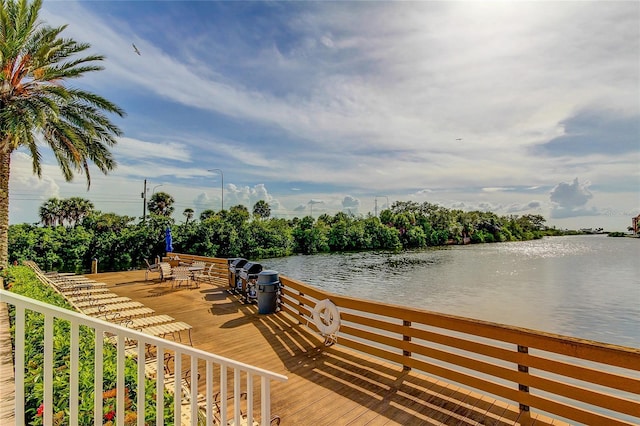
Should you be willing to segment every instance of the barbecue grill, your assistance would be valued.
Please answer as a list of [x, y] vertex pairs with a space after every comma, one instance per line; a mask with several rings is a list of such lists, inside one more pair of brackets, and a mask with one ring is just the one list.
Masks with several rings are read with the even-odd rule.
[[253, 302], [257, 300], [257, 287], [256, 287], [259, 274], [263, 269], [261, 264], [250, 262], [246, 262], [240, 271], [239, 274], [241, 281], [241, 290], [242, 294], [244, 294], [246, 302]]
[[242, 288], [242, 283], [239, 275], [242, 268], [248, 261], [243, 258], [234, 258], [228, 260], [229, 264], [229, 282], [230, 292], [239, 292]]

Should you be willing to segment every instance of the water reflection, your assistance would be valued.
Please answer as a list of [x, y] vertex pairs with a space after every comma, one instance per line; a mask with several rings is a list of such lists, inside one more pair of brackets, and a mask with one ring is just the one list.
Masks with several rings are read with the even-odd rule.
[[399, 253], [376, 252], [366, 253], [328, 254], [260, 260], [265, 267], [335, 293], [524, 327], [640, 348], [640, 241], [629, 238], [609, 238], [605, 236], [548, 237], [537, 241], [464, 246]]

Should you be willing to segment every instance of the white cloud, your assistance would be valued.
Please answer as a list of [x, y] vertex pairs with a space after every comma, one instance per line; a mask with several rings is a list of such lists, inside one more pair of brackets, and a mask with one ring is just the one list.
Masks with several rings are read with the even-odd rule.
[[[107, 182], [98, 173], [89, 194], [103, 194], [106, 206], [115, 199], [138, 210], [142, 179], [167, 184], [166, 189], [185, 197], [183, 204], [219, 209], [220, 193], [203, 182], [211, 166], [225, 168], [225, 207], [244, 202], [250, 208], [261, 197], [280, 212], [308, 210], [307, 199], [326, 200], [317, 210], [341, 211], [345, 192], [361, 201], [360, 210], [373, 210], [374, 194], [386, 194], [391, 201], [410, 198], [491, 211], [551, 211], [552, 204], [532, 205], [532, 194], [521, 188], [550, 188], [575, 176], [594, 185], [591, 200], [621, 211], [632, 211], [640, 206], [629, 201], [640, 182], [638, 150], [624, 156], [602, 153], [578, 157], [532, 154], [534, 147], [565, 135], [564, 123], [581, 111], [604, 111], [615, 116], [640, 117], [640, 35], [637, 8], [633, 3], [601, 2], [582, 4], [562, 2], [472, 3], [310, 3], [294, 11], [281, 9], [271, 25], [289, 36], [276, 38], [234, 17], [215, 26], [181, 25], [179, 43], [148, 30], [169, 17], [160, 15], [164, 5], [139, 3], [145, 22], [137, 15], [90, 13], [95, 4], [80, 2], [46, 2], [43, 18], [54, 25], [70, 23], [64, 34], [93, 44], [93, 51], [107, 55], [106, 70], [81, 81], [98, 92], [121, 99], [133, 114], [119, 122], [126, 134], [113, 152], [120, 163]], [[12, 187], [24, 189], [39, 199], [52, 192], [85, 194], [83, 180], [73, 184], [62, 183], [54, 164], [45, 164], [42, 182], [28, 183], [28, 167], [21, 178], [12, 167]], [[551, 197], [554, 215], [603, 212], [603, 207], [575, 204], [585, 192], [573, 201], [559, 189]], [[314, 192], [270, 193], [267, 188], [302, 188], [305, 183], [314, 183]], [[25, 207], [12, 197], [12, 215]], [[207, 31], [206, 26], [229, 35], [223, 38]], [[120, 3], [107, 6], [122, 13]], [[131, 51], [134, 41], [142, 56]]]
[[225, 202], [226, 208], [239, 204], [242, 204], [246, 206], [251, 210], [257, 201], [262, 200], [266, 201], [270, 206], [273, 216], [282, 209], [279, 201], [270, 194], [265, 184], [257, 184], [252, 187], [246, 186], [240, 187], [233, 184], [228, 184], [225, 188], [225, 200], [230, 200]]
[[361, 203], [359, 199], [348, 195], [343, 198], [342, 203], [342, 210], [350, 212], [352, 214], [357, 215], [359, 212], [359, 210]]
[[550, 193], [550, 201], [560, 208], [574, 209], [583, 207], [589, 200], [593, 198], [593, 194], [589, 190], [590, 182], [586, 182], [580, 183], [577, 176], [572, 183], [561, 182], [556, 185]]
[[595, 207], [586, 208], [587, 202], [593, 198], [593, 194], [589, 190], [590, 182], [580, 183], [577, 177], [572, 183], [561, 182], [556, 185], [550, 193], [550, 199], [553, 205], [551, 213], [551, 218], [563, 218], [579, 216], [594, 216], [599, 213]]
[[149, 162], [160, 160], [165, 160], [170, 159], [174, 161], [184, 162], [188, 162], [192, 161], [190, 157], [188, 148], [185, 144], [177, 142], [152, 142], [139, 140], [134, 138], [122, 137], [113, 150], [114, 155], [118, 158], [122, 158], [130, 161], [143, 160]]
[[506, 207], [506, 212], [510, 214], [515, 213], [525, 212], [529, 212], [541, 209], [542, 205], [539, 201], [532, 201], [525, 204], [512, 204]]

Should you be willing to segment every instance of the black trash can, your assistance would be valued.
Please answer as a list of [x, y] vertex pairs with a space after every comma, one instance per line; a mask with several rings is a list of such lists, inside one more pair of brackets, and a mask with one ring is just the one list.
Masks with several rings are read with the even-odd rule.
[[258, 288], [258, 297], [257, 301], [259, 314], [268, 314], [275, 313], [277, 309], [277, 297], [280, 285], [278, 272], [273, 270], [264, 270], [258, 274], [258, 278], [257, 282]]

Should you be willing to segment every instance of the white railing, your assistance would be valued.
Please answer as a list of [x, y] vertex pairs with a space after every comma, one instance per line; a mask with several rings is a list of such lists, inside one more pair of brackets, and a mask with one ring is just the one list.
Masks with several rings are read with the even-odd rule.
[[[174, 396], [174, 425], [186, 424], [227, 425], [230, 419], [257, 419], [261, 425], [269, 425], [271, 420], [270, 405], [270, 393], [271, 381], [287, 381], [285, 376], [228, 359], [175, 342], [156, 337], [118, 325], [44, 303], [0, 289], [0, 301], [15, 306], [15, 414], [16, 424], [25, 424], [25, 332], [25, 311], [40, 312], [44, 317], [43, 424], [53, 424], [54, 377], [54, 319], [68, 322], [70, 326], [69, 381], [69, 425], [78, 425], [79, 411], [79, 375], [81, 356], [79, 352], [79, 330], [82, 325], [95, 331], [94, 374], [94, 409], [93, 418], [96, 425], [103, 424], [104, 345], [115, 343], [117, 350], [115, 424], [124, 424], [125, 414], [125, 360], [127, 356], [135, 357], [137, 364], [136, 414], [138, 426], [145, 425], [145, 386], [151, 369], [156, 388], [155, 407], [165, 407], [164, 397], [167, 387]], [[164, 425], [164, 409], [156, 409], [155, 425]], [[167, 368], [167, 359], [171, 359], [173, 364], [173, 375]], [[204, 372], [204, 379], [200, 378], [199, 370]]]

